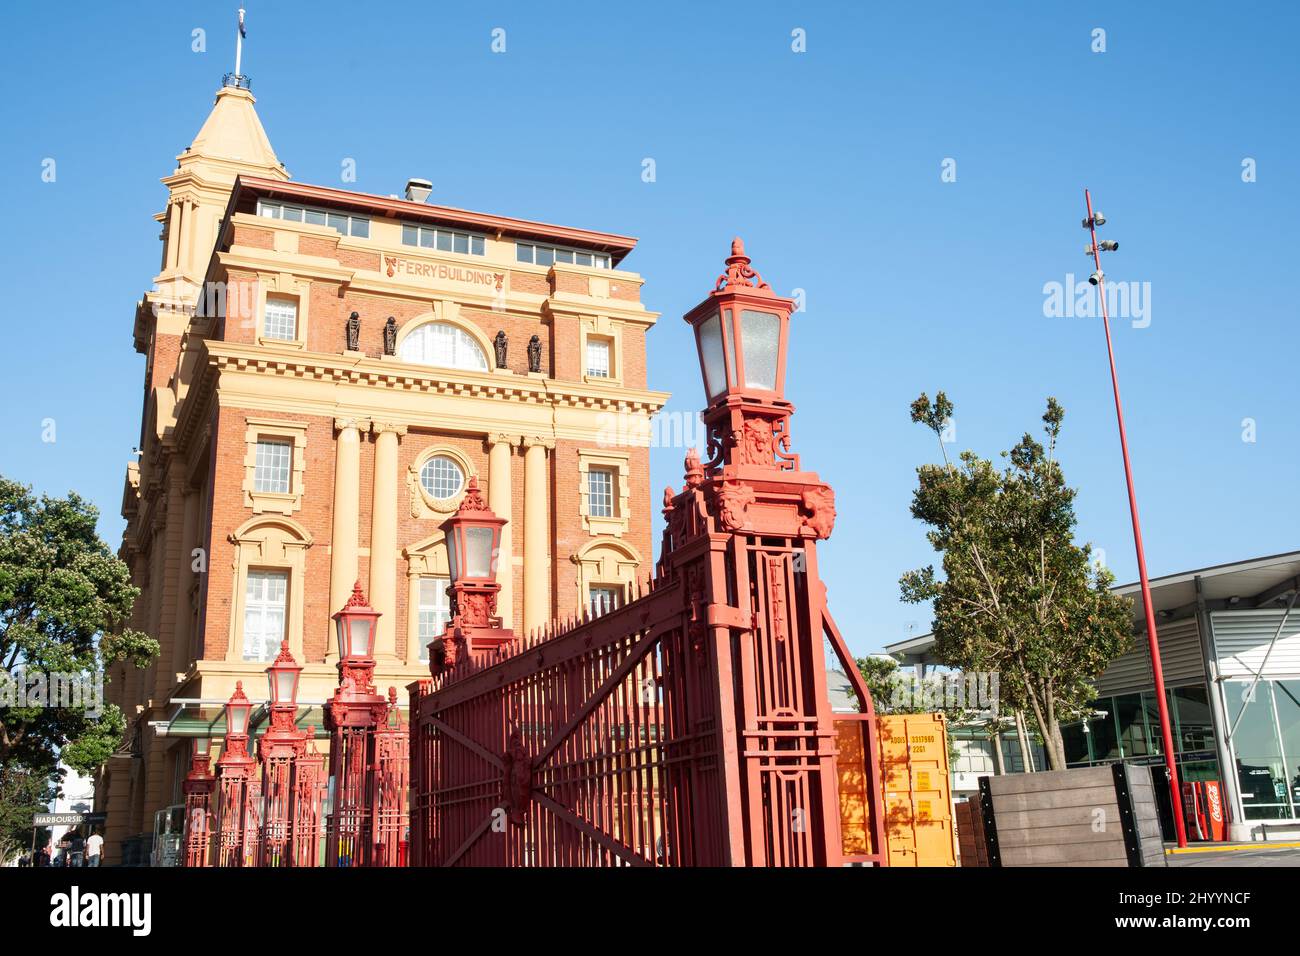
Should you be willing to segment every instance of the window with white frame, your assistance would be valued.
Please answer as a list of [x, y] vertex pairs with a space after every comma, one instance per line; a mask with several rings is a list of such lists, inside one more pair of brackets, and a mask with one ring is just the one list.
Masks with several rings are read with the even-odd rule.
[[262, 334], [263, 338], [268, 339], [292, 341], [296, 338], [296, 328], [298, 304], [295, 298], [268, 296], [265, 302]]
[[448, 578], [438, 577], [424, 577], [420, 579], [418, 614], [418, 636], [420, 647], [420, 661], [429, 661], [429, 643], [443, 634], [450, 617], [450, 600], [447, 592], [450, 582]]
[[257, 212], [260, 217], [328, 226], [343, 235], [364, 238], [369, 238], [369, 218], [331, 210], [258, 200]]
[[280, 645], [286, 638], [286, 603], [288, 580], [288, 571], [258, 571], [250, 570], [247, 575], [243, 633], [243, 659], [247, 661], [272, 661], [278, 653]]
[[517, 261], [539, 265], [548, 266], [556, 262], [605, 269], [611, 268], [611, 260], [609, 254], [530, 243], [516, 242]]
[[609, 377], [611, 373], [610, 357], [611, 353], [611, 342], [607, 339], [589, 336], [586, 340], [586, 375], [593, 377]]
[[486, 357], [478, 342], [467, 331], [449, 323], [433, 321], [423, 324], [412, 330], [402, 341], [398, 356], [403, 360], [418, 364], [486, 372], [488, 368]]
[[614, 491], [615, 477], [613, 469], [592, 467], [588, 472], [588, 514], [593, 517], [614, 517]]
[[589, 604], [592, 617], [598, 617], [616, 608], [619, 604], [620, 589], [616, 587], [603, 585], [594, 585], [589, 588]]
[[421, 485], [432, 498], [440, 501], [450, 499], [459, 494], [464, 485], [465, 477], [458, 463], [447, 455], [434, 455], [421, 467], [420, 474]]
[[286, 494], [290, 493], [290, 480], [292, 456], [292, 442], [284, 439], [259, 439], [256, 446], [254, 476], [254, 491]]
[[440, 251], [481, 256], [485, 254], [485, 237], [440, 227], [409, 224], [402, 224], [402, 241], [404, 245], [433, 249]]

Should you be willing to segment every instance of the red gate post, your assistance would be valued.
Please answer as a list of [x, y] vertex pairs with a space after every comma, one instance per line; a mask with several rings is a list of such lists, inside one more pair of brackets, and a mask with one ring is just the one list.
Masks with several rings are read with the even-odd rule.
[[248, 726], [252, 706], [242, 689], [241, 680], [225, 706], [226, 726], [221, 755], [217, 762], [218, 798], [216, 831], [218, 838], [217, 867], [236, 867], [244, 865], [252, 847], [246, 848], [246, 834], [251, 821], [253, 778], [256, 761], [248, 753]]
[[385, 713], [374, 733], [374, 759], [370, 782], [370, 804], [372, 816], [373, 844], [369, 865], [390, 867], [406, 865], [410, 821], [408, 807], [410, 761], [409, 756], [409, 727], [402, 719], [398, 705], [396, 688], [390, 686]]
[[286, 867], [294, 864], [292, 842], [294, 821], [297, 815], [298, 791], [295, 778], [298, 760], [306, 756], [308, 735], [296, 726], [298, 679], [302, 669], [293, 658], [286, 639], [282, 644], [278, 657], [268, 668], [270, 726], [259, 740], [259, 754], [262, 764], [262, 799], [264, 808], [258, 865], [266, 867]]
[[373, 650], [380, 614], [369, 606], [358, 581], [347, 604], [334, 617], [338, 639], [340, 684], [325, 709], [325, 726], [331, 732], [330, 775], [333, 788], [333, 806], [328, 823], [326, 865], [332, 867], [365, 866], [370, 864], [371, 845], [367, 837], [372, 810], [369, 777], [374, 757], [374, 729], [387, 716], [387, 703], [375, 691]]
[[[830, 535], [835, 518], [834, 493], [815, 473], [800, 471], [798, 456], [790, 452], [792, 406], [784, 394], [792, 299], [777, 296], [752, 266], [738, 237], [712, 292], [684, 317], [695, 333], [707, 403], [703, 415], [710, 456], [698, 481], [713, 527], [698, 587], [707, 629], [724, 753], [740, 757], [724, 761], [721, 793], [726, 863], [758, 865], [840, 865], [841, 849], [835, 734], [828, 694], [823, 639], [824, 590], [816, 573], [815, 542]], [[689, 550], [670, 555], [670, 562], [688, 563], [694, 557]]]
[[212, 797], [216, 784], [216, 778], [211, 774], [210, 759], [210, 740], [205, 737], [194, 739], [191, 767], [183, 784], [183, 792], [185, 799], [185, 846], [184, 867], [206, 867], [210, 865], [210, 856], [212, 808]]

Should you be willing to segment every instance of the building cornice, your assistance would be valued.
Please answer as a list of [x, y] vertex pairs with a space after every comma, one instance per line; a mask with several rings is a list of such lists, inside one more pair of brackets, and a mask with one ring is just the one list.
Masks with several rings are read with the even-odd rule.
[[652, 415], [659, 411], [671, 396], [664, 392], [537, 378], [434, 368], [372, 357], [356, 358], [322, 353], [276, 350], [238, 343], [208, 341], [208, 364], [222, 374], [242, 373], [356, 386], [378, 386], [401, 391], [508, 401], [536, 405]]

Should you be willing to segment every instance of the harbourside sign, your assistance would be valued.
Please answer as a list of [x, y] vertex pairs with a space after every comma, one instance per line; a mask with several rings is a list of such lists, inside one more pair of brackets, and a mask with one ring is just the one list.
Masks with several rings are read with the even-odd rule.
[[401, 276], [427, 279], [443, 282], [454, 282], [483, 287], [498, 293], [504, 291], [505, 274], [484, 270], [469, 268], [441, 263], [384, 255], [383, 259], [384, 271], [387, 277]]

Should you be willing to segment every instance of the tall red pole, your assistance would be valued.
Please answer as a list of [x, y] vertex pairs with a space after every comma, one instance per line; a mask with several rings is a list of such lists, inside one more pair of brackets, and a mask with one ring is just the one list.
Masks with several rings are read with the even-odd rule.
[[1155, 615], [1151, 597], [1130, 460], [1109, 322], [1100, 252], [1096, 234], [1096, 225], [1089, 191], [1085, 188], [1086, 220], [1092, 240], [1091, 251], [1094, 258], [1117, 417], [1119, 435], [1126, 479], [1149, 649], [1156, 695], [1177, 840], [1180, 849], [1187, 846], [1183, 809], [1177, 771], [1171, 724], [1164, 684]]

